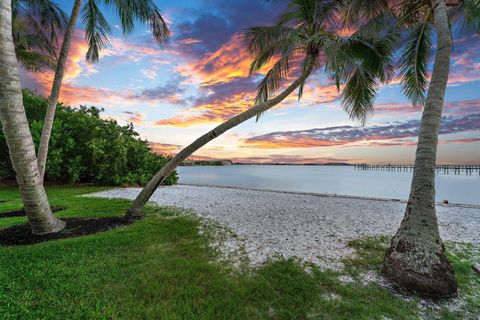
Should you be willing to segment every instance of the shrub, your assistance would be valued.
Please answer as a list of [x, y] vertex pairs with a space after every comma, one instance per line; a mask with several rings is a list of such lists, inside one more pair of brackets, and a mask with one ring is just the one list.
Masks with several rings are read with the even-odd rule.
[[[121, 126], [114, 120], [106, 120], [99, 117], [102, 110], [95, 107], [85, 107], [73, 108], [59, 104], [57, 109], [50, 142], [50, 146], [46, 168], [46, 180], [69, 183], [84, 182], [92, 182], [97, 184], [118, 185], [144, 185], [170, 158], [158, 155], [152, 152], [146, 140], [140, 139], [132, 124]], [[47, 100], [24, 89], [23, 95], [25, 108], [34, 141], [37, 148], [40, 139], [44, 116], [47, 105]], [[3, 133], [0, 129], [0, 178], [14, 178], [15, 174], [11, 165]], [[175, 184], [178, 178], [175, 172], [165, 180], [165, 184]]]

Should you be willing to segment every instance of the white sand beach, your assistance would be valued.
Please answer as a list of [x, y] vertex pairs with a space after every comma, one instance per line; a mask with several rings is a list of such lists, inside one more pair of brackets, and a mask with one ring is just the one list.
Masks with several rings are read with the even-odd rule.
[[[368, 236], [392, 235], [398, 227], [403, 216], [405, 203], [397, 200], [374, 199], [316, 194], [283, 192], [222, 187], [183, 185], [160, 187], [150, 199], [157, 204], [192, 209], [200, 216], [213, 220], [226, 227], [238, 236], [235, 241], [240, 241], [252, 264], [262, 263], [269, 257], [280, 255], [286, 257], [297, 257], [302, 260], [314, 263], [322, 267], [335, 268], [341, 265], [340, 260], [354, 253], [347, 245], [348, 241]], [[441, 234], [444, 240], [469, 243], [480, 246], [480, 206], [447, 205], [439, 204], [437, 210]], [[89, 195], [101, 197], [134, 199], [139, 192], [140, 188], [119, 188]]]

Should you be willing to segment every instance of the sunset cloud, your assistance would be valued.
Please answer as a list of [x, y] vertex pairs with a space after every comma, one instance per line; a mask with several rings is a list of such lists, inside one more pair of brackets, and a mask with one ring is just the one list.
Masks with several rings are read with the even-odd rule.
[[253, 157], [238, 157], [230, 159], [235, 163], [248, 163], [271, 164], [320, 164], [343, 163], [355, 163], [350, 159], [339, 158], [329, 157], [307, 157], [300, 155], [290, 155], [274, 154], [267, 157], [251, 156]]
[[201, 43], [202, 41], [202, 40], [190, 38], [186, 38], [186, 39], [179, 40], [178, 43], [182, 45], [189, 45], [197, 43]]
[[[480, 99], [473, 99], [470, 100], [447, 102], [444, 105], [444, 113], [447, 115], [462, 115], [477, 112], [480, 108]], [[416, 106], [411, 105], [413, 104], [406, 102], [408, 103], [393, 103], [375, 104], [375, 113], [396, 114], [400, 114], [417, 113], [421, 112], [423, 108]]]
[[[198, 83], [201, 86], [209, 86], [217, 84], [221, 84], [233, 81], [237, 79], [248, 77], [250, 64], [252, 59], [245, 46], [244, 40], [241, 34], [235, 34], [229, 41], [219, 49], [211, 53], [207, 53], [204, 57], [199, 60], [193, 60], [189, 63], [181, 65], [177, 68], [178, 72], [185, 77], [189, 77], [190, 81]], [[273, 65], [273, 61], [271, 64], [264, 67], [259, 73], [263, 74]]]
[[[419, 135], [420, 120], [411, 120], [403, 122], [397, 122], [367, 127], [341, 126], [311, 129], [309, 130], [296, 131], [274, 132], [267, 134], [250, 138], [244, 141], [245, 146], [254, 147], [262, 149], [305, 148], [329, 147], [350, 145], [354, 143], [362, 143], [362, 145], [381, 146], [403, 145], [403, 142], [398, 139], [415, 138]], [[440, 131], [440, 135], [473, 131], [480, 131], [480, 113], [463, 116], [451, 116], [443, 117]], [[384, 142], [382, 141], [395, 139], [394, 141]], [[371, 144], [366, 142], [375, 141], [377, 142]]]
[[145, 121], [145, 115], [141, 113], [137, 112], [127, 111], [122, 112], [126, 115], [127, 115], [127, 117], [126, 121], [129, 122], [130, 122], [136, 125], [145, 125], [144, 119]]
[[164, 143], [153, 142], [149, 142], [149, 145], [153, 152], [154, 152], [161, 155], [173, 155], [180, 151], [181, 147], [180, 145]]

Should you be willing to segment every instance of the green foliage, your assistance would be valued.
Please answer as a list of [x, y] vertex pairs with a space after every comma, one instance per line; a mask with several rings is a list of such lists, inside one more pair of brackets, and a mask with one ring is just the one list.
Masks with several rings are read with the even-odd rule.
[[[134, 130], [133, 125], [121, 126], [114, 120], [105, 120], [100, 118], [100, 110], [94, 107], [82, 107], [78, 109], [74, 109], [67, 106], [59, 105], [53, 127], [48, 158], [46, 166], [46, 179], [55, 181], [72, 183], [81, 182], [91, 182], [99, 184], [118, 185], [144, 185], [170, 158], [154, 154], [149, 147], [147, 141], [141, 140]], [[31, 129], [32, 135], [37, 146], [40, 139], [47, 102], [44, 98], [35, 95], [24, 90], [24, 103]], [[7, 148], [2, 131], [0, 135], [0, 177], [13, 178], [14, 173], [9, 160]], [[166, 179], [165, 184], [174, 184], [177, 180], [176, 172]]]

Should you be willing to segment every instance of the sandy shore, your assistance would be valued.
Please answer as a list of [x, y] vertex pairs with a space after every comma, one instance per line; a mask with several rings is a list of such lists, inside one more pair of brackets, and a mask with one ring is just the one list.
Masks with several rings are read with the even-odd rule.
[[[240, 244], [253, 264], [261, 263], [271, 256], [280, 255], [287, 257], [295, 256], [305, 261], [312, 262], [322, 267], [338, 267], [342, 258], [354, 253], [347, 245], [348, 240], [384, 234], [392, 235], [400, 224], [405, 206], [404, 202], [399, 201], [300, 193], [295, 193], [234, 188], [181, 185], [158, 188], [151, 200], [158, 204], [193, 209], [198, 215], [211, 219], [233, 231], [238, 237], [234, 242], [227, 242], [227, 251]], [[480, 206], [438, 205], [437, 211], [442, 239], [458, 242], [464, 242], [480, 245]], [[115, 189], [94, 194], [101, 197], [134, 199], [141, 189], [135, 188]]]

